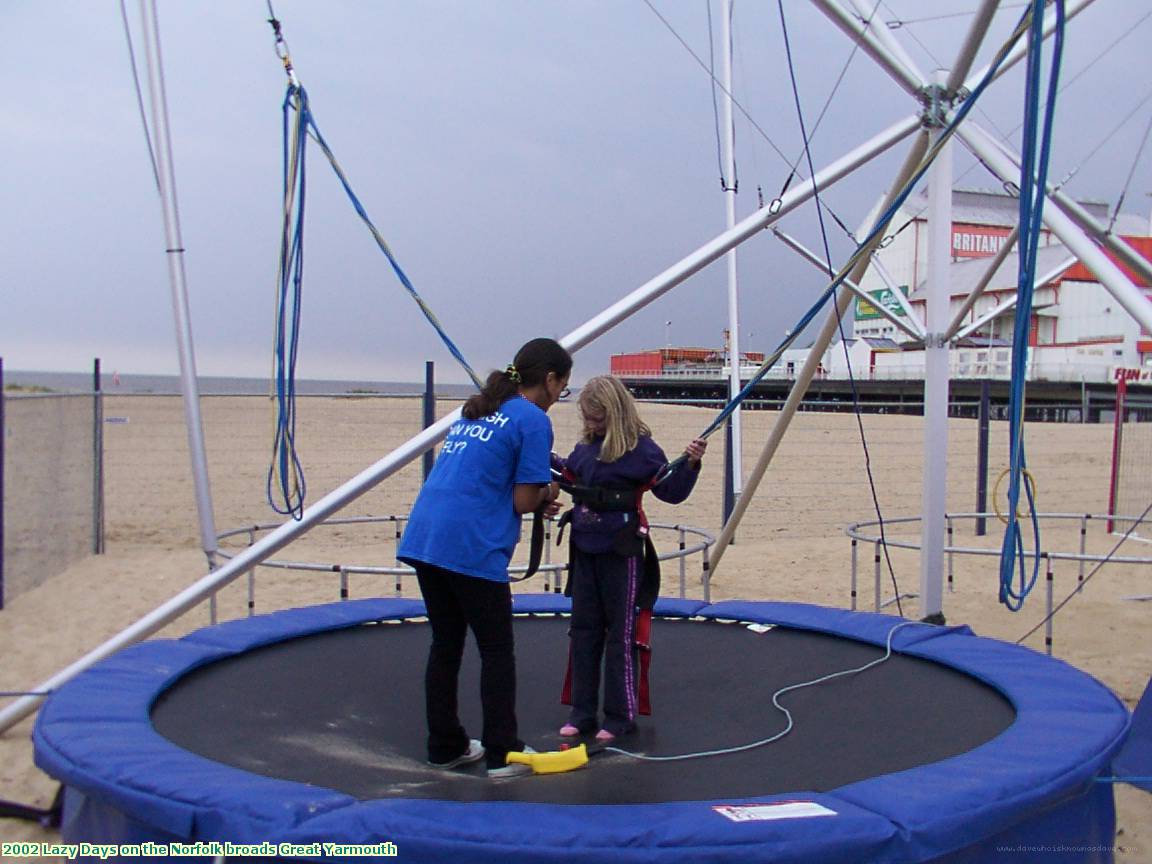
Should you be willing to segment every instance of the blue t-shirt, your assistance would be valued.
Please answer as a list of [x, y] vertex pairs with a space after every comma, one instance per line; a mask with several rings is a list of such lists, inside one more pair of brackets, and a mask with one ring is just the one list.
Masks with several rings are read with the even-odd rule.
[[518, 484], [547, 484], [551, 481], [550, 458], [554, 432], [545, 412], [527, 399], [517, 396], [505, 401], [493, 415], [475, 420], [460, 419], [451, 428], [428, 478], [417, 497], [397, 553], [399, 560], [409, 564], [422, 562], [467, 575], [503, 582], [509, 581], [507, 569], [520, 535], [521, 518], [513, 508], [513, 487]]

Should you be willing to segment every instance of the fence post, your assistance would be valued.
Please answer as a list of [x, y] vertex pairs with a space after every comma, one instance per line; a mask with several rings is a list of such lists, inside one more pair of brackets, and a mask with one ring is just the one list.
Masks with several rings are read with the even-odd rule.
[[724, 488], [722, 502], [722, 525], [727, 523], [735, 507], [734, 482], [734, 476], [737, 468], [734, 464], [733, 426], [730, 418], [725, 424], [724, 476]]
[[4, 515], [5, 509], [4, 476], [5, 448], [7, 431], [5, 423], [5, 406], [6, 398], [4, 388], [3, 359], [0, 356], [0, 610], [4, 609]]
[[[987, 378], [981, 381], [978, 415], [979, 431], [978, 442], [977, 489], [976, 512], [982, 514], [987, 512], [987, 488], [989, 437], [990, 399], [990, 382]], [[975, 536], [986, 536], [986, 517], [978, 516], [975, 522]]]
[[[425, 368], [425, 387], [423, 395], [423, 429], [430, 427], [435, 421], [434, 361], [426, 361]], [[434, 448], [430, 448], [423, 455], [423, 480], [426, 481], [432, 469], [434, 461]]]
[[1113, 518], [1116, 514], [1119, 473], [1119, 461], [1122, 450], [1122, 437], [1126, 410], [1125, 406], [1126, 396], [1126, 380], [1123, 376], [1117, 382], [1116, 390], [1111, 472], [1110, 477], [1107, 530], [1109, 534], [1114, 532], [1115, 526]]
[[93, 554], [100, 555], [105, 553], [104, 518], [104, 498], [103, 429], [104, 425], [103, 398], [101, 382], [101, 358], [95, 358], [93, 369], [93, 520]]

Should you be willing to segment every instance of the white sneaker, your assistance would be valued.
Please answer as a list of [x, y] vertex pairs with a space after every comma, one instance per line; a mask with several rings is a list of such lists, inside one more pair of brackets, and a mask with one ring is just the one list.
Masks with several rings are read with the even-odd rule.
[[485, 756], [485, 749], [480, 740], [474, 739], [470, 739], [467, 750], [462, 754], [454, 759], [444, 763], [437, 763], [429, 760], [428, 764], [440, 769], [449, 770], [477, 762]]
[[[523, 763], [511, 763], [498, 768], [489, 768], [486, 775], [491, 779], [503, 779], [524, 776], [533, 773], [531, 766]], [[525, 746], [521, 752], [528, 754], [534, 754], [538, 752], [529, 746]]]

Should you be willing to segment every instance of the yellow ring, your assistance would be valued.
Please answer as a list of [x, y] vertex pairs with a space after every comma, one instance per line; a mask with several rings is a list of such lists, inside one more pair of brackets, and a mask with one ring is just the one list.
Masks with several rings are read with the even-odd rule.
[[[993, 505], [997, 517], [1003, 524], [1008, 525], [1008, 520], [1001, 511], [998, 504], [998, 493], [1001, 483], [1005, 476], [1009, 474], [1012, 469], [1008, 468], [1003, 471], [998, 477], [994, 486], [993, 495]], [[1023, 475], [1031, 490], [1031, 499], [1034, 505], [1036, 497], [1036, 486], [1034, 478], [1026, 468], [1022, 470]], [[1017, 521], [1025, 518], [1017, 509], [1016, 516]]]

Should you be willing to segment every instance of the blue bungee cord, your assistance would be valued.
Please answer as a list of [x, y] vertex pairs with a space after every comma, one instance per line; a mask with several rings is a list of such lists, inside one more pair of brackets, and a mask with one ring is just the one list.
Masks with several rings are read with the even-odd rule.
[[295, 373], [298, 350], [302, 300], [305, 181], [306, 102], [295, 106], [295, 116], [289, 110], [293, 95], [291, 89], [283, 104], [283, 218], [273, 350], [273, 384], [276, 409], [272, 459], [266, 479], [267, 500], [274, 511], [298, 520], [302, 517], [306, 488], [303, 469], [296, 447], [296, 396]]
[[[1056, 0], [1056, 25], [1042, 128], [1040, 114], [1043, 0], [1033, 0], [1031, 8], [1030, 39], [1025, 92], [1025, 116], [1019, 203], [1019, 261], [1016, 311], [1013, 330], [1012, 367], [1009, 397], [1010, 456], [1007, 524], [1001, 550], [999, 580], [999, 601], [1012, 611], [1018, 611], [1038, 580], [1040, 563], [1040, 532], [1031, 485], [1022, 481], [1026, 473], [1023, 417], [1033, 294], [1051, 144], [1056, 94], [1062, 53], [1065, 18], [1063, 0]], [[1034, 542], [1033, 566], [1029, 575], [1017, 511], [1022, 485], [1028, 502]]]
[[283, 105], [284, 210], [278, 280], [273, 379], [276, 407], [273, 453], [267, 479], [267, 500], [275, 512], [298, 519], [302, 518], [306, 486], [302, 465], [296, 450], [296, 397], [295, 374], [298, 351], [302, 302], [305, 195], [306, 184], [305, 165], [307, 138], [312, 137], [324, 153], [358, 215], [365, 224], [399, 280], [435, 330], [450, 353], [467, 373], [479, 390], [483, 383], [416, 289], [367, 213], [315, 122], [306, 91], [297, 79], [280, 26], [269, 0], [269, 22], [274, 31], [277, 55], [283, 63], [289, 81]]

